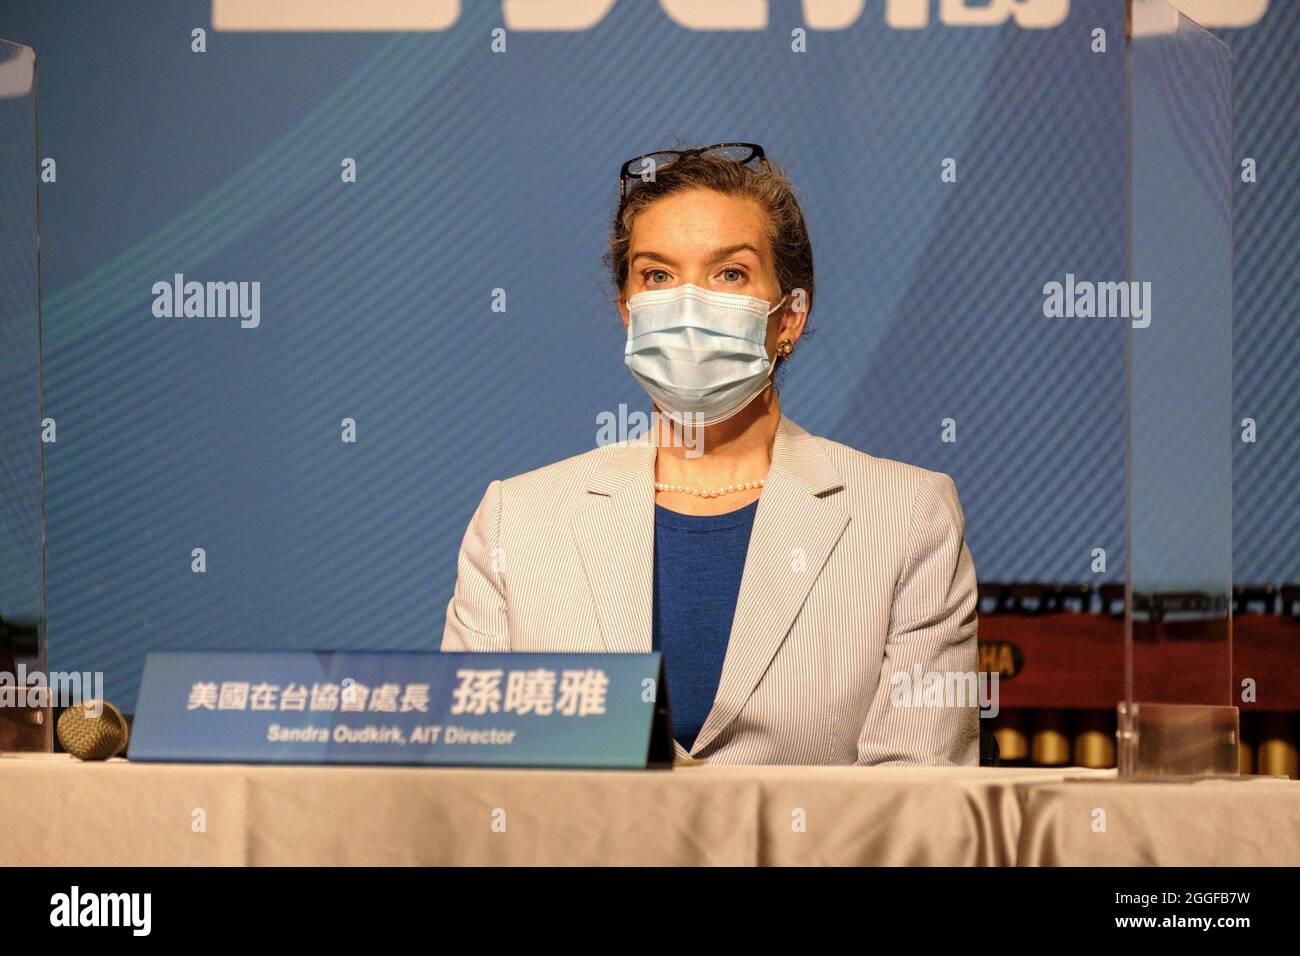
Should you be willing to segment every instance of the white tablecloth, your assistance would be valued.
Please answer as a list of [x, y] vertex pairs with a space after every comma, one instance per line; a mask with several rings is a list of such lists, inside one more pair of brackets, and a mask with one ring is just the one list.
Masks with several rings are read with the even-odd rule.
[[[1300, 864], [1300, 782], [1264, 778], [1187, 784], [1135, 784], [1114, 782], [1114, 772], [1071, 769], [680, 766], [670, 771], [613, 771], [150, 764], [125, 762], [83, 763], [65, 755], [0, 756], [0, 865], [362, 865], [488, 864], [781, 865]], [[1104, 813], [1105, 830], [1095, 831], [1098, 808]]]

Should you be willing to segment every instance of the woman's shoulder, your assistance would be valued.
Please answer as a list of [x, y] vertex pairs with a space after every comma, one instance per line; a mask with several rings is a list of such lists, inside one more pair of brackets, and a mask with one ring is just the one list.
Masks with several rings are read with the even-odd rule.
[[822, 450], [839, 474], [851, 499], [873, 506], [886, 501], [892, 504], [910, 503], [922, 494], [935, 496], [951, 508], [955, 517], [960, 517], [960, 504], [955, 482], [947, 473], [902, 461], [874, 455], [838, 441], [820, 436], [809, 436]]
[[501, 480], [501, 493], [508, 497], [533, 499], [557, 505], [564, 499], [583, 494], [593, 483], [593, 479], [606, 463], [615, 458], [634, 454], [639, 445], [634, 442], [621, 442], [599, 446], [572, 456]]

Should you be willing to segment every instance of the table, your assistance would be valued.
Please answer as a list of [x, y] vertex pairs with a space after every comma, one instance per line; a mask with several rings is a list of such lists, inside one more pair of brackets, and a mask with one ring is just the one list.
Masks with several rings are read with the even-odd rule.
[[1108, 771], [1112, 780], [1054, 783], [1023, 789], [1022, 820], [1016, 855], [1018, 865], [1143, 866], [1295, 866], [1300, 864], [1300, 782], [1278, 777], [1245, 777], [1232, 780], [1205, 780], [1189, 783], [1138, 783], [1114, 780], [1115, 771]]
[[[932, 865], [1149, 864], [1294, 865], [1300, 862], [1300, 782], [1266, 777], [1176, 785], [1115, 782], [1114, 771], [1067, 769], [680, 766], [670, 771], [618, 771], [180, 764], [84, 763], [60, 754], [0, 756], [0, 865], [755, 865]], [[1094, 811], [1105, 810], [1106, 832], [1093, 833]]]

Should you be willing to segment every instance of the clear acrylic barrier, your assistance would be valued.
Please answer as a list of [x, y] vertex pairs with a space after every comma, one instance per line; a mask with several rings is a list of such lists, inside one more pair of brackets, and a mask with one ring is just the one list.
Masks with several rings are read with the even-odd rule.
[[1233, 692], [1231, 599], [1232, 595], [1232, 73], [1229, 47], [1161, 0], [1131, 0], [1127, 52], [1129, 131], [1128, 182], [1128, 277], [1132, 294], [1143, 294], [1146, 314], [1126, 324], [1126, 388], [1127, 392], [1125, 701], [1119, 707], [1119, 770], [1124, 778], [1236, 774], [1238, 721]]
[[41, 441], [41, 388], [37, 194], [37, 119], [34, 51], [0, 39], [0, 751], [51, 751], [52, 738], [48, 692], [29, 693], [29, 675], [37, 674], [40, 688], [46, 674], [43, 500], [43, 451]]

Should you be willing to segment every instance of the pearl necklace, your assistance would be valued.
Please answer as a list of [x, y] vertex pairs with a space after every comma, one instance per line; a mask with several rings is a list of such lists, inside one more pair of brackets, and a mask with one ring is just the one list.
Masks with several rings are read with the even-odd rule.
[[763, 487], [765, 479], [735, 484], [712, 489], [698, 488], [683, 485], [655, 482], [655, 490], [661, 492], [678, 492], [703, 497], [717, 497]]

